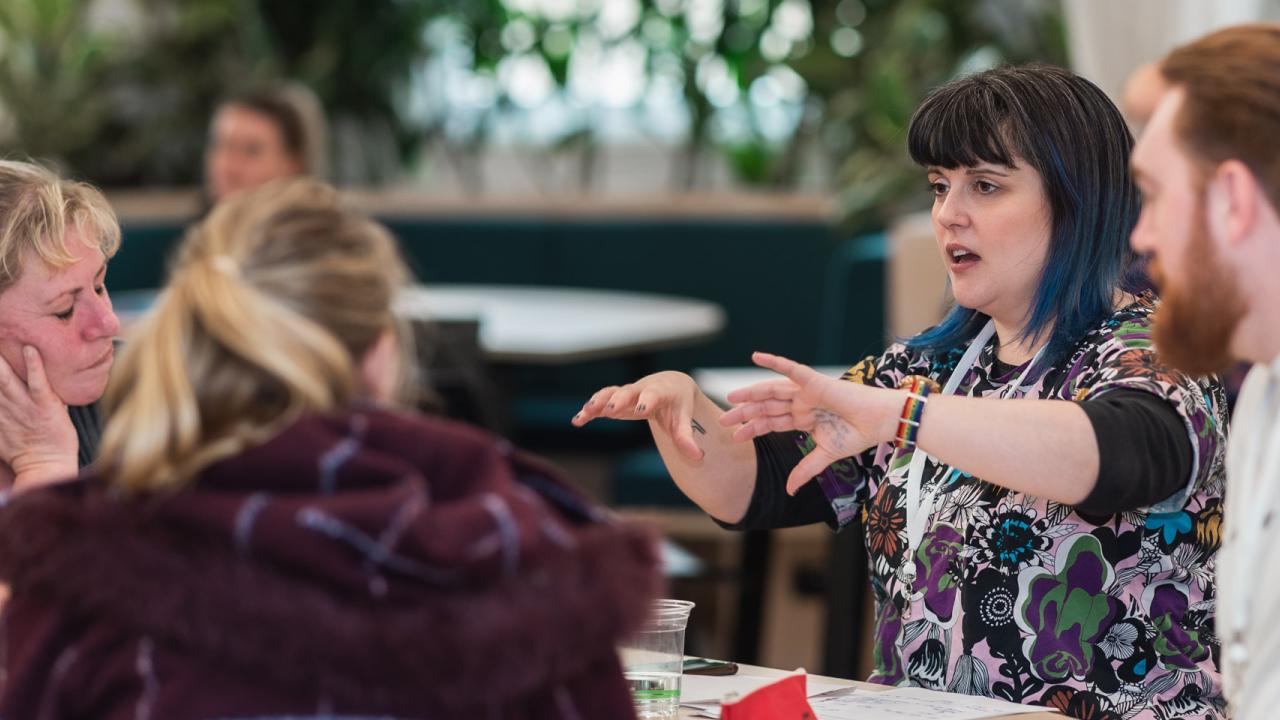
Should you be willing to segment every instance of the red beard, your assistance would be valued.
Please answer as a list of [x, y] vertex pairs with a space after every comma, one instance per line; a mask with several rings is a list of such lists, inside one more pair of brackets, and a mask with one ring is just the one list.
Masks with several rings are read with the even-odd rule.
[[1231, 339], [1244, 314], [1245, 304], [1231, 274], [1213, 247], [1201, 205], [1192, 218], [1191, 236], [1187, 248], [1186, 275], [1181, 283], [1169, 282], [1156, 258], [1150, 263], [1149, 274], [1159, 289], [1162, 300], [1154, 317], [1153, 336], [1157, 350], [1163, 362], [1192, 376], [1199, 376], [1227, 371], [1234, 362], [1230, 349]]

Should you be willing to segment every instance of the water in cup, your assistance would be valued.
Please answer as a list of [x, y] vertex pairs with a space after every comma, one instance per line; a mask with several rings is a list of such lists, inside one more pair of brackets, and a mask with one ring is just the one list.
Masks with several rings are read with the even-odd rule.
[[634, 704], [639, 720], [675, 720], [678, 716], [681, 680], [684, 655], [684, 637], [689, 613], [693, 606], [691, 602], [675, 600], [656, 600], [652, 608], [649, 619], [637, 633], [622, 644], [619, 651], [625, 677], [632, 692]]
[[677, 717], [680, 693], [681, 676], [679, 673], [645, 672], [630, 672], [625, 673], [632, 695], [638, 718], [642, 720], [664, 720]]

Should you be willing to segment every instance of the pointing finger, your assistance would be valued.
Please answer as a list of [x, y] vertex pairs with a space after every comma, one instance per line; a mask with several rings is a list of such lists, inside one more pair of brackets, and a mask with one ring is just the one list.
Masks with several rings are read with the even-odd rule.
[[799, 394], [800, 389], [797, 384], [788, 379], [778, 378], [761, 382], [731, 391], [725, 398], [732, 403], [740, 403], [773, 399], [789, 400]]
[[811, 381], [816, 377], [825, 377], [810, 367], [784, 357], [762, 352], [754, 352], [751, 359], [758, 365], [784, 375], [799, 384], [803, 385]]

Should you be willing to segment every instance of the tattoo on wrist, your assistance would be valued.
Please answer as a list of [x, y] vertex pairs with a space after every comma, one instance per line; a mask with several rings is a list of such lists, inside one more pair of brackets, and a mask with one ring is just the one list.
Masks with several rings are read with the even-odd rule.
[[848, 441], [850, 432], [849, 424], [838, 415], [823, 408], [815, 408], [813, 412], [815, 421], [815, 430], [822, 429], [830, 433], [835, 442], [842, 446]]
[[706, 435], [706, 431], [695, 418], [691, 422], [692, 430], [702, 435]]

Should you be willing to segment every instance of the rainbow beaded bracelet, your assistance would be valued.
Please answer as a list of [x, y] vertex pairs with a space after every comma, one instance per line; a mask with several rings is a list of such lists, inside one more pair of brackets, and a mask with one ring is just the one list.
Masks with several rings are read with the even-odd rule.
[[903, 378], [898, 387], [910, 393], [903, 406], [894, 440], [894, 446], [900, 449], [909, 450], [915, 447], [921, 419], [929, 394], [939, 388], [936, 382], [924, 376], [913, 375]]

